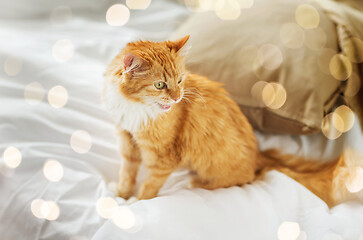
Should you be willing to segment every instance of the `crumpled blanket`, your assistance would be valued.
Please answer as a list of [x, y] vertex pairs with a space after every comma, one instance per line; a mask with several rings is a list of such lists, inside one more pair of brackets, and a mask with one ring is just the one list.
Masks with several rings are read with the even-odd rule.
[[343, 98], [348, 105], [355, 111], [359, 118], [361, 126], [363, 126], [363, 1], [359, 0], [314, 0], [320, 6], [336, 25], [336, 29], [338, 38], [338, 42], [341, 52], [339, 53], [340, 65], [336, 71], [340, 74], [350, 76], [346, 81], [342, 81], [341, 87]]

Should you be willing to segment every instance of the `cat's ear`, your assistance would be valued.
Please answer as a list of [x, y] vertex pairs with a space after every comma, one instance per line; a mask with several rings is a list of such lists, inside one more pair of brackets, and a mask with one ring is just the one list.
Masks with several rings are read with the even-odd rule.
[[123, 65], [125, 72], [126, 73], [132, 71], [134, 71], [141, 67], [143, 60], [137, 56], [131, 53], [126, 53], [123, 58]]
[[188, 40], [190, 36], [191, 35], [187, 35], [177, 40], [173, 41], [167, 41], [166, 43], [167, 47], [171, 50], [169, 51], [175, 50], [173, 51], [177, 52], [185, 45]]

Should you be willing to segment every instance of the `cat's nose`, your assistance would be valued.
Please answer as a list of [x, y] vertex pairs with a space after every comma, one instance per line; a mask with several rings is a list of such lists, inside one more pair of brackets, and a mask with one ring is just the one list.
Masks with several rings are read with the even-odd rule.
[[174, 100], [172, 101], [176, 102], [180, 101], [180, 97], [181, 97], [180, 93], [178, 91], [175, 91], [171, 92], [169, 96], [171, 100]]

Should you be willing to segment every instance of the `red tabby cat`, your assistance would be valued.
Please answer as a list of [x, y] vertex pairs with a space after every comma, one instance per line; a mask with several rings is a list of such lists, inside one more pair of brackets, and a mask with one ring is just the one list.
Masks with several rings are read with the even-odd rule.
[[318, 165], [287, 156], [281, 156], [275, 151], [259, 152], [257, 141], [251, 126], [238, 106], [229, 96], [220, 84], [198, 75], [188, 73], [184, 65], [181, 49], [190, 37], [186, 36], [176, 41], [157, 42], [139, 41], [129, 43], [111, 63], [107, 69], [103, 95], [105, 103], [116, 120], [122, 155], [124, 159], [120, 172], [118, 191], [119, 196], [125, 198], [132, 196], [140, 163], [144, 162], [148, 170], [148, 174], [137, 195], [139, 199], [154, 198], [170, 174], [179, 167], [189, 168], [192, 173], [191, 186], [209, 189], [228, 187], [252, 182], [257, 176], [270, 169], [280, 170], [306, 186], [330, 205], [342, 200], [350, 192], [345, 191], [341, 200], [337, 196], [343, 194], [339, 189], [344, 187], [343, 179], [336, 182], [334, 176], [338, 175], [339, 170], [346, 168], [343, 158], [331, 164]]

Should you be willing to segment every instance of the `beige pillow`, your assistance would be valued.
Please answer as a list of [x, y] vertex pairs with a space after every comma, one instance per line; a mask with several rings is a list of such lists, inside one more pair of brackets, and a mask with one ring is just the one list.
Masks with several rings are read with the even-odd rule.
[[[253, 126], [267, 132], [295, 134], [307, 134], [320, 130], [322, 120], [326, 112], [332, 107], [340, 92], [340, 81], [336, 80], [329, 72], [329, 60], [337, 51], [337, 39], [334, 25], [322, 11], [316, 5], [308, 4], [298, 8], [303, 2], [299, 0], [290, 1], [265, 1], [249, 9], [242, 9], [239, 19], [225, 21], [218, 18], [215, 12], [195, 13], [172, 34], [171, 39], [176, 39], [187, 34], [191, 35], [189, 42], [191, 46], [187, 56], [187, 67], [191, 72], [204, 75], [213, 80], [224, 83], [231, 96], [239, 105]], [[299, 10], [304, 13], [299, 16]], [[318, 23], [317, 28], [313, 25]]]

